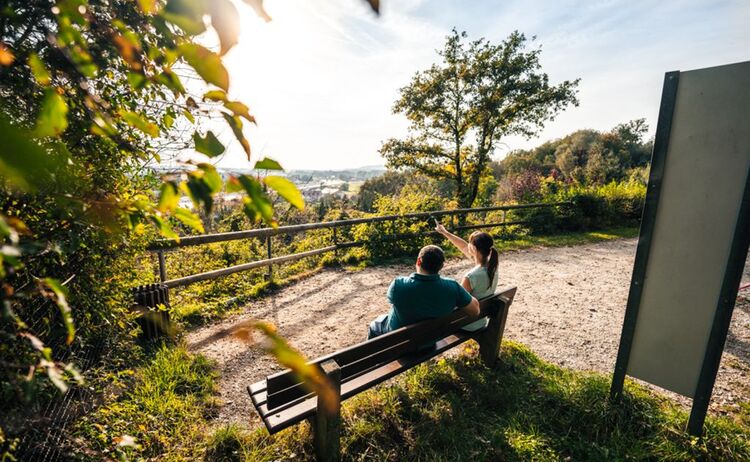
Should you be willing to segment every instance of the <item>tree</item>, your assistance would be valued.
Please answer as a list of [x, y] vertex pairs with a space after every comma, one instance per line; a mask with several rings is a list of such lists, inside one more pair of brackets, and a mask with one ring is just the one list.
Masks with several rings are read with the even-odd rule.
[[377, 198], [384, 195], [396, 195], [408, 182], [411, 176], [405, 173], [388, 170], [381, 175], [367, 179], [361, 186], [358, 193], [357, 207], [361, 210], [368, 212], [374, 212], [374, 204]]
[[439, 53], [442, 60], [428, 69], [415, 74], [410, 84], [400, 90], [400, 96], [393, 108], [394, 113], [403, 113], [410, 122], [408, 138], [404, 139], [390, 139], [383, 143], [380, 153], [386, 158], [388, 166], [398, 169], [412, 169], [434, 178], [451, 180], [455, 185], [456, 199], [460, 207], [472, 207], [477, 196], [480, 180], [487, 167], [493, 153], [502, 138], [511, 135], [535, 136], [544, 125], [569, 104], [577, 104], [576, 89], [579, 80], [565, 81], [557, 85], [550, 85], [548, 75], [542, 72], [539, 60], [540, 48], [528, 49], [525, 35], [516, 31], [501, 43], [496, 45], [482, 39], [466, 43], [467, 33], [454, 30]]

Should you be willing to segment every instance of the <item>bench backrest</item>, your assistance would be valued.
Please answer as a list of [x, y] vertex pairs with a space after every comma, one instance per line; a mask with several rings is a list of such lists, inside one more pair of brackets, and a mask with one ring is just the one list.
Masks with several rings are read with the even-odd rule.
[[[317, 359], [310, 363], [316, 365], [333, 358], [340, 367], [341, 381], [347, 381], [378, 366], [417, 351], [420, 347], [443, 338], [458, 331], [463, 327], [481, 318], [494, 316], [512, 300], [516, 290], [515, 286], [498, 289], [495, 294], [480, 300], [480, 315], [471, 317], [461, 310], [457, 310], [447, 316], [424, 321], [407, 326]], [[269, 411], [284, 404], [312, 394], [292, 371], [286, 370], [267, 377], [267, 404]]]

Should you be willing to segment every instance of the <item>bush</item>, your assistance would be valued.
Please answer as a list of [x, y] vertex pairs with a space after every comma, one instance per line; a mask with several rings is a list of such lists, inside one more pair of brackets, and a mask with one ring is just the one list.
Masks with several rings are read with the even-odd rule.
[[540, 203], [566, 202], [570, 204], [552, 208], [534, 208], [517, 210], [512, 213], [513, 220], [526, 221], [531, 233], [539, 235], [550, 234], [559, 231], [577, 231], [618, 227], [630, 227], [639, 225], [647, 187], [639, 181], [631, 180], [624, 182], [611, 182], [605, 185], [583, 186], [578, 184], [568, 185], [552, 180], [546, 180], [542, 182]]
[[[362, 224], [354, 227], [352, 234], [355, 241], [364, 243], [364, 251], [369, 259], [384, 259], [415, 254], [415, 250], [433, 242], [433, 239], [425, 234], [433, 228], [429, 220], [421, 219], [417, 220], [404, 218], [390, 221]], [[411, 213], [441, 210], [449, 205], [441, 198], [428, 194], [413, 185], [408, 185], [396, 196], [380, 196], [374, 203], [375, 215], [401, 215]], [[416, 236], [403, 236], [415, 233]]]

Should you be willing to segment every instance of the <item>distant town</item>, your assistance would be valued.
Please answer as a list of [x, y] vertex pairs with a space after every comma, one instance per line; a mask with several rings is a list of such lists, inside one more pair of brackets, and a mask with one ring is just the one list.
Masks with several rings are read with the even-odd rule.
[[[282, 172], [271, 172], [275, 174], [285, 176], [295, 183], [301, 192], [307, 203], [314, 203], [326, 198], [332, 198], [341, 199], [346, 198], [353, 199], [358, 193], [361, 186], [367, 179], [381, 175], [386, 171], [385, 166], [367, 166], [357, 168], [338, 170], [290, 170]], [[151, 167], [152, 171], [159, 176], [170, 176], [179, 177], [189, 170], [189, 166], [180, 165], [174, 166], [157, 165]], [[225, 180], [230, 175], [238, 175], [243, 174], [264, 176], [270, 172], [261, 170], [234, 168], [216, 168]], [[231, 203], [240, 200], [241, 195], [236, 193], [226, 193], [219, 199], [226, 203]], [[192, 204], [188, 197], [182, 197], [180, 206], [192, 208]]]

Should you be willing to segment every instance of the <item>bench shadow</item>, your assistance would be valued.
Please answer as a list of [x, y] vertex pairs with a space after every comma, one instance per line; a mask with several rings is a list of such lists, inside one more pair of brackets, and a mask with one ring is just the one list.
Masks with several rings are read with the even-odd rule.
[[[245, 319], [250, 319], [270, 321], [277, 321], [278, 308], [277, 293], [270, 293], [260, 304], [265, 305], [259, 311], [255, 311], [252, 307], [253, 302], [246, 304], [242, 316]], [[188, 345], [190, 349], [201, 349], [227, 336], [233, 327], [226, 329], [222, 329], [207, 337], [196, 342], [191, 343]], [[304, 292], [289, 300], [285, 300], [285, 304], [295, 304], [303, 299], [311, 297], [333, 286], [338, 281], [332, 280]]]

